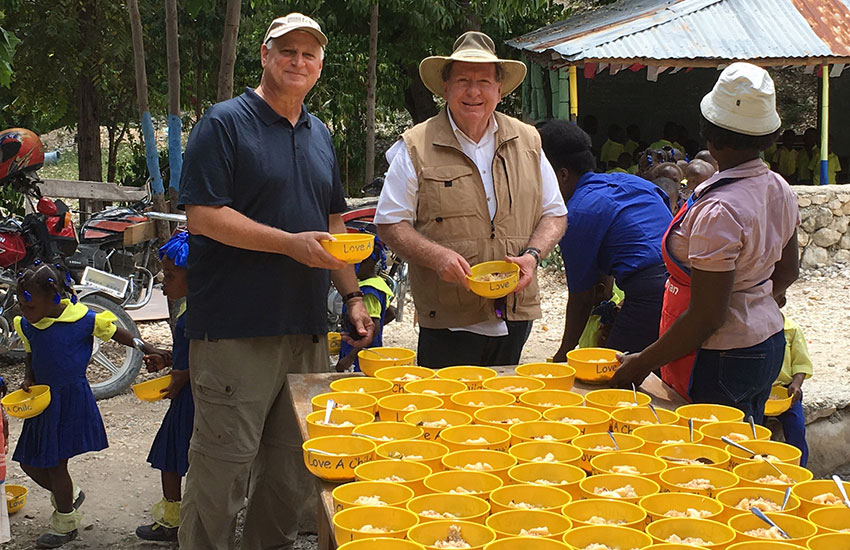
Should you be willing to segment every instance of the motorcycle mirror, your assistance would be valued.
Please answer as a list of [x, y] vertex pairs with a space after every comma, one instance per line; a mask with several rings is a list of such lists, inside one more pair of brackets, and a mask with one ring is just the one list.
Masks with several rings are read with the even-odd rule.
[[57, 214], [58, 210], [57, 206], [53, 200], [47, 197], [41, 197], [38, 202], [37, 207], [37, 211], [42, 214], [49, 216], [53, 216]]

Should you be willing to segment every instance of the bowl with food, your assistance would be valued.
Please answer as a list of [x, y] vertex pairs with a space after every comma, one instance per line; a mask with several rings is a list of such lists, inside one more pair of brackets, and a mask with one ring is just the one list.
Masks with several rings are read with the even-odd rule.
[[330, 416], [326, 423], [325, 418], [327, 413], [323, 410], [311, 412], [305, 418], [307, 426], [308, 437], [312, 438], [329, 435], [350, 435], [353, 429], [358, 426], [374, 422], [375, 419], [373, 414], [367, 411], [355, 409], [337, 409], [335, 408], [331, 410]]
[[802, 454], [798, 448], [784, 442], [768, 440], [750, 440], [744, 446], [755, 453], [755, 456], [730, 445], [728, 445], [723, 449], [730, 454], [730, 463], [729, 467], [733, 469], [741, 464], [748, 463], [769, 461], [775, 463], [781, 462], [795, 465], [799, 465]]
[[379, 444], [376, 449], [376, 458], [381, 458], [420, 462], [428, 466], [434, 472], [442, 471], [442, 465], [441, 458], [449, 452], [449, 448], [437, 442], [413, 439], [411, 440], [403, 440], [391, 441]]
[[682, 543], [713, 550], [722, 550], [735, 540], [736, 533], [728, 526], [714, 520], [687, 518], [665, 518], [650, 523], [646, 528], [646, 533], [659, 543]]
[[416, 355], [414, 351], [406, 348], [396, 347], [373, 347], [371, 348], [364, 348], [357, 353], [359, 366], [364, 375], [371, 377], [375, 375], [376, 371], [389, 366], [414, 365]]
[[736, 487], [740, 481], [737, 475], [724, 469], [685, 465], [668, 468], [659, 474], [659, 483], [663, 491], [667, 491], [675, 493], [690, 493], [712, 497], [718, 492], [730, 488]]
[[[777, 540], [801, 545], [805, 545], [807, 540], [816, 534], [818, 529], [816, 525], [806, 519], [790, 514], [769, 512], [764, 514], [777, 525], [779, 529], [769, 526], [759, 518], [752, 514], [740, 514], [728, 520], [728, 524], [737, 534], [735, 542], [739, 542], [759, 540]], [[778, 530], [784, 530], [791, 538], [787, 540]]]
[[584, 498], [594, 498], [613, 499], [636, 503], [643, 497], [660, 492], [660, 486], [655, 482], [647, 478], [625, 474], [600, 474], [586, 478], [580, 482], [579, 487]]
[[808, 481], [813, 478], [813, 474], [810, 470], [796, 465], [778, 462], [776, 463], [752, 462], [736, 466], [732, 471], [740, 480], [740, 486], [747, 486], [783, 489], [796, 483]]
[[537, 421], [541, 419], [542, 413], [534, 409], [526, 407], [514, 405], [508, 405], [504, 406], [494, 406], [482, 408], [475, 411], [473, 415], [476, 424], [489, 425], [509, 429], [512, 425], [527, 422]]
[[325, 250], [334, 257], [349, 264], [356, 264], [369, 257], [372, 253], [374, 246], [374, 235], [367, 233], [354, 233], [332, 234], [332, 239], [324, 239], [319, 242]]
[[361, 376], [353, 376], [335, 380], [330, 383], [330, 390], [336, 392], [349, 392], [364, 393], [372, 395], [378, 399], [392, 393], [393, 386], [392, 382], [371, 377]]
[[[637, 427], [632, 432], [632, 434], [644, 440], [645, 444], [641, 451], [652, 456], [658, 448], [665, 445], [679, 444], [683, 444], [691, 442], [690, 435], [688, 427], [675, 424], [665, 424], [661, 425], [650, 425]], [[700, 432], [695, 430], [693, 434], [693, 443], [701, 443], [703, 436]]]
[[518, 404], [539, 410], [542, 413], [551, 408], [566, 406], [580, 406], [584, 404], [584, 396], [575, 392], [562, 390], [539, 389], [541, 390], [531, 390], [520, 395], [518, 399]]
[[613, 499], [592, 498], [592, 499], [575, 500], [563, 506], [561, 512], [573, 522], [574, 527], [589, 525], [613, 525], [642, 530], [646, 522], [647, 514], [640, 506], [629, 502]]
[[408, 531], [409, 540], [422, 544], [426, 549], [433, 550], [457, 549], [474, 550], [483, 550], [484, 546], [496, 539], [496, 534], [488, 527], [479, 523], [461, 520], [437, 520], [421, 523]]
[[770, 440], [772, 433], [770, 429], [760, 425], [755, 425], [755, 437], [751, 426], [746, 422], [723, 421], [710, 423], [698, 428], [704, 437], [702, 443], [724, 449], [728, 445], [720, 439], [725, 437], [736, 443], [740, 443], [746, 447], [746, 443], [753, 440]]
[[715, 499], [701, 495], [690, 493], [676, 493], [664, 492], [642, 497], [637, 504], [646, 511], [649, 522], [667, 518], [688, 518], [720, 520], [725, 507]]
[[750, 509], [754, 507], [763, 512], [781, 512], [795, 514], [800, 507], [801, 501], [792, 493], [783, 511], [781, 507], [784, 497], [784, 490], [752, 487], [737, 487], [720, 491], [715, 495], [715, 499], [725, 507], [718, 520], [725, 523], [734, 516], [750, 513]]
[[516, 457], [519, 463], [526, 463], [530, 462], [537, 463], [558, 463], [571, 464], [575, 466], [580, 466], [582, 451], [577, 447], [568, 443], [553, 441], [527, 441], [511, 445], [509, 452], [512, 456]]
[[416, 381], [431, 379], [435, 378], [435, 371], [431, 369], [424, 367], [408, 365], [401, 365], [399, 366], [390, 366], [379, 369], [374, 373], [375, 378], [386, 380], [393, 383], [393, 387], [391, 393], [395, 394], [406, 393], [405, 384]]
[[741, 410], [729, 406], [714, 404], [688, 404], [677, 407], [676, 412], [679, 416], [679, 423], [683, 426], [688, 426], [689, 419], [693, 419], [694, 429], [697, 430], [707, 424], [717, 422], [739, 422], [743, 420], [744, 414]]
[[390, 421], [401, 422], [409, 412], [421, 410], [437, 409], [443, 406], [443, 401], [438, 397], [424, 394], [398, 393], [382, 397], [377, 404], [378, 415], [381, 421]]
[[536, 537], [509, 537], [497, 539], [485, 546], [483, 550], [570, 550], [566, 544], [559, 540]]
[[582, 434], [599, 433], [606, 432], [610, 426], [611, 417], [609, 413], [598, 409], [581, 406], [566, 406], [549, 409], [543, 413], [543, 418], [547, 420], [569, 424], [578, 428]]
[[494, 426], [473, 424], [464, 426], [457, 426], [445, 429], [440, 432], [439, 440], [452, 451], [456, 451], [473, 449], [492, 450], [506, 452], [510, 446], [511, 436], [506, 429]]
[[485, 380], [496, 378], [499, 374], [494, 370], [488, 367], [472, 366], [453, 366], [440, 369], [436, 371], [436, 377], [445, 380], [453, 380], [461, 382], [465, 384], [468, 390], [484, 389], [483, 384]]
[[585, 396], [585, 405], [603, 410], [610, 413], [622, 408], [645, 408], [651, 415], [651, 411], [646, 406], [651, 402], [651, 398], [648, 394], [641, 392], [632, 392], [631, 390], [617, 389], [600, 389], [588, 392]]
[[618, 351], [606, 348], [580, 348], [572, 350], [567, 353], [567, 364], [575, 369], [577, 379], [583, 382], [591, 384], [603, 384], [609, 381], [621, 364], [617, 358]]
[[353, 540], [378, 537], [404, 539], [409, 529], [418, 524], [418, 517], [407, 509], [394, 507], [376, 506], [360, 506], [346, 509], [334, 514], [332, 518], [335, 540], [338, 546]]
[[[800, 515], [804, 517], [814, 510], [820, 508], [834, 506], [844, 506], [843, 500], [833, 480], [812, 480], [795, 483], [792, 488], [792, 495], [800, 499], [801, 503], [801, 511]], [[842, 482], [846, 493], [850, 493], [850, 482]]]
[[564, 533], [572, 527], [571, 521], [559, 513], [537, 510], [526, 510], [514, 509], [494, 513], [486, 519], [486, 525], [495, 531], [498, 538], [521, 537], [534, 537], [549, 538], [555, 540], [561, 540]]
[[545, 386], [545, 382], [541, 379], [519, 376], [498, 376], [498, 377], [487, 379], [482, 382], [483, 389], [506, 392], [514, 396], [517, 401], [522, 394], [533, 391], [542, 390]]
[[809, 539], [806, 543], [808, 550], [850, 550], [850, 533], [828, 533], [826, 534], [819, 534]]
[[335, 482], [350, 481], [355, 478], [354, 469], [359, 465], [374, 459], [376, 455], [376, 446], [374, 441], [348, 435], [334, 435], [308, 439], [302, 443], [302, 452], [305, 465], [310, 472], [321, 479]]
[[765, 408], [764, 412], [766, 416], [777, 416], [785, 412], [791, 407], [793, 396], [788, 394], [788, 388], [781, 385], [774, 385], [771, 390], [768, 400], [765, 404]]
[[420, 462], [384, 459], [368, 462], [357, 466], [354, 471], [355, 479], [359, 481], [382, 481], [400, 484], [410, 488], [416, 496], [427, 493], [424, 484], [424, 479], [432, 473], [431, 468]]
[[490, 497], [490, 505], [493, 513], [509, 510], [538, 510], [559, 513], [564, 505], [572, 501], [571, 495], [562, 489], [556, 487], [526, 484], [514, 484], [503, 486], [491, 492]]
[[642, 439], [632, 434], [628, 434], [608, 432], [609, 433], [595, 433], [585, 434], [577, 437], [570, 443], [582, 451], [582, 455], [579, 464], [586, 472], [592, 472], [591, 459], [602, 454], [626, 452], [638, 452], [642, 447], [644, 443]]
[[434, 493], [461, 494], [470, 495], [488, 501], [490, 493], [504, 484], [498, 476], [482, 471], [446, 470], [441, 472], [437, 472], [427, 477], [424, 481], [425, 488]]
[[506, 392], [504, 392], [483, 389], [481, 390], [468, 390], [456, 393], [451, 395], [449, 408], [461, 411], [473, 416], [476, 410], [483, 408], [492, 406], [509, 405], [515, 402], [514, 396]]
[[366, 411], [370, 413], [374, 416], [377, 410], [377, 398], [369, 394], [357, 392], [326, 392], [315, 396], [311, 398], [312, 411], [325, 411], [329, 400], [334, 400], [334, 407], [341, 410], [354, 409]]
[[516, 375], [541, 380], [545, 383], [544, 389], [568, 391], [573, 388], [576, 372], [573, 367], [559, 363], [528, 363], [519, 365], [515, 369]]
[[662, 445], [655, 450], [654, 455], [664, 460], [672, 467], [687, 465], [712, 467], [722, 469], [728, 469], [730, 458], [729, 453], [721, 449], [712, 446], [694, 443], [680, 443], [674, 444]]
[[574, 499], [582, 497], [579, 484], [587, 475], [585, 471], [576, 466], [560, 463], [539, 463], [531, 462], [517, 465], [508, 470], [508, 475], [512, 482], [518, 484], [526, 484], [542, 486], [553, 486], [564, 490], [570, 494]]
[[360, 506], [386, 506], [403, 507], [414, 495], [413, 489], [398, 483], [378, 481], [355, 481], [340, 485], [333, 489], [332, 496], [335, 513], [345, 509]]
[[466, 391], [467, 387], [464, 383], [453, 380], [447, 380], [434, 378], [418, 380], [407, 382], [404, 386], [404, 391], [411, 394], [420, 394], [438, 397], [443, 401], [443, 405], [439, 408], [451, 408], [451, 396], [462, 391]]
[[471, 266], [470, 273], [467, 277], [469, 287], [472, 292], [482, 297], [490, 299], [502, 298], [513, 292], [519, 282], [520, 274], [520, 265], [505, 261], [488, 261]]
[[661, 459], [639, 452], [617, 452], [613, 453], [604, 453], [591, 458], [590, 463], [592, 475], [607, 473], [635, 475], [645, 477], [658, 482], [660, 473], [668, 467], [667, 463]]
[[12, 484], [7, 484], [5, 488], [6, 490], [7, 513], [11, 515], [21, 510], [26, 503], [28, 493], [28, 489], [24, 486]]
[[611, 525], [588, 525], [574, 528], [564, 534], [563, 541], [574, 550], [590, 550], [643, 549], [652, 543], [650, 536], [639, 530], [621, 526]]
[[490, 512], [490, 506], [486, 500], [469, 494], [440, 492], [418, 496], [412, 499], [406, 503], [406, 508], [418, 516], [420, 523], [439, 520], [461, 520], [484, 524], [486, 518]]
[[841, 533], [847, 535], [850, 539], [850, 508], [832, 506], [830, 507], [819, 508], [808, 512], [807, 519], [817, 526], [819, 534], [830, 533]]
[[424, 550], [423, 546], [415, 542], [403, 539], [393, 538], [370, 538], [356, 539], [348, 542], [338, 547], [338, 550]]
[[410, 440], [422, 438], [424, 431], [420, 428], [407, 423], [391, 421], [381, 421], [360, 425], [353, 429], [351, 435], [368, 438], [379, 444], [390, 441], [405, 440]]
[[508, 474], [509, 469], [517, 464], [517, 459], [509, 454], [503, 452], [488, 450], [464, 450], [447, 453], [442, 459], [442, 464], [446, 470], [482, 471], [495, 475], [501, 479], [505, 484], [512, 483]]
[[531, 422], [524, 422], [510, 426], [509, 431], [512, 437], [511, 441], [512, 445], [527, 441], [546, 441], [567, 443], [582, 433], [577, 426], [546, 420], [540, 420]]
[[611, 425], [612, 431], [623, 433], [632, 433], [635, 429], [645, 426], [669, 426], [676, 425], [678, 421], [678, 416], [675, 412], [660, 408], [656, 408], [655, 413], [647, 407], [634, 407], [630, 406], [617, 409], [610, 413], [612, 418]]
[[423, 430], [422, 439], [429, 440], [437, 441], [441, 430], [451, 427], [469, 425], [472, 421], [472, 417], [466, 413], [460, 411], [440, 408], [434, 409], [420, 410], [409, 412], [404, 416], [404, 422], [418, 427]]

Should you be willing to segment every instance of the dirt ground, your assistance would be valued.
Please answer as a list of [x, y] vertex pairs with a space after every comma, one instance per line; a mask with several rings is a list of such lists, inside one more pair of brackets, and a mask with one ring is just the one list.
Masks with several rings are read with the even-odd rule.
[[[166, 402], [142, 403], [129, 393], [99, 402], [111, 446], [107, 450], [78, 457], [70, 461], [71, 474], [88, 495], [83, 507], [84, 521], [78, 540], [64, 547], [68, 548], [113, 549], [151, 549], [171, 546], [139, 541], [134, 534], [135, 527], [150, 520], [150, 508], [161, 497], [159, 475], [145, 463], [149, 447], [167, 406]], [[786, 313], [799, 323], [806, 334], [815, 368], [815, 377], [805, 385], [807, 402], [839, 399], [850, 401], [850, 371], [847, 358], [850, 354], [850, 341], [840, 328], [849, 326], [850, 312], [846, 307], [850, 285], [850, 268], [834, 267], [805, 274], [790, 290]], [[522, 358], [526, 362], [544, 360], [556, 350], [562, 333], [566, 291], [563, 273], [542, 272], [543, 319], [536, 322]], [[11, 517], [13, 541], [2, 547], [10, 549], [29, 549], [48, 523], [51, 508], [48, 494], [25, 476], [16, 463], [11, 462], [8, 469], [7, 482], [25, 485], [30, 491], [25, 509]], [[412, 309], [408, 303], [404, 323], [387, 325], [384, 345], [398, 345], [415, 348], [416, 330], [412, 323]], [[170, 335], [165, 322], [141, 324], [143, 338], [159, 345], [170, 345]], [[0, 372], [11, 388], [17, 387], [22, 377], [22, 365], [0, 367]], [[22, 421], [12, 419], [10, 428], [12, 449], [20, 432]], [[298, 542], [301, 548], [314, 548], [315, 538], [306, 537]]]

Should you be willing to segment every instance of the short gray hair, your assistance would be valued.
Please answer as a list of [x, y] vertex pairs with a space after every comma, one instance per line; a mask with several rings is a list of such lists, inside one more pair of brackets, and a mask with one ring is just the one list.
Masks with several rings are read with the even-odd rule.
[[[271, 49], [271, 45], [273, 41], [276, 38], [270, 38], [263, 44], [268, 48], [266, 49]], [[325, 48], [324, 46], [320, 46], [320, 59], [324, 61], [325, 53]]]
[[[453, 65], [456, 61], [448, 61], [443, 67], [441, 71], [442, 82], [447, 82], [450, 78]], [[506, 72], [502, 64], [498, 62], [494, 62], [495, 68], [495, 77], [497, 82], [503, 82]]]

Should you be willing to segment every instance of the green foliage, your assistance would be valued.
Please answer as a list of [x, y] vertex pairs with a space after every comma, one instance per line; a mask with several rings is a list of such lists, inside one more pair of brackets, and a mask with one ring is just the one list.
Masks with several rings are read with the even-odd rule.
[[12, 61], [15, 50], [20, 41], [13, 33], [9, 32], [0, 27], [0, 86], [9, 87], [11, 81], [12, 71]]
[[540, 265], [541, 268], [547, 268], [553, 271], [564, 271], [564, 265], [560, 250], [560, 246], [556, 245], [552, 251], [547, 256], [541, 260]]

